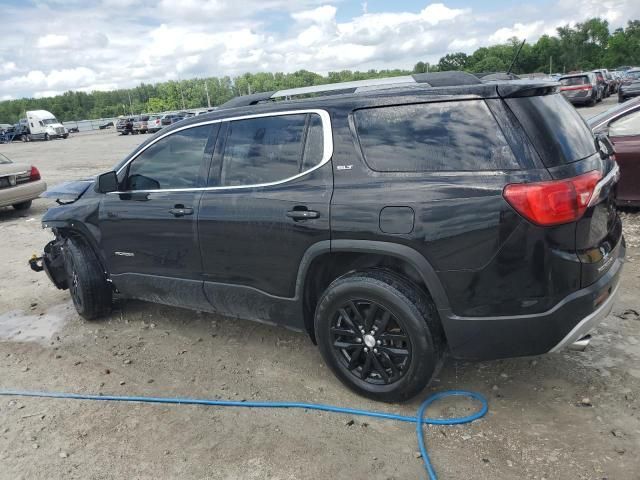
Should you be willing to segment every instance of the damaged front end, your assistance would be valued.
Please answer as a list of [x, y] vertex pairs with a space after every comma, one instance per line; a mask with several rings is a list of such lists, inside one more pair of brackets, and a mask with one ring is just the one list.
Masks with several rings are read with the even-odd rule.
[[63, 290], [68, 288], [67, 274], [65, 268], [64, 256], [63, 251], [64, 239], [58, 237], [54, 240], [49, 242], [44, 248], [43, 256], [38, 257], [34, 254], [28, 262], [32, 270], [39, 272], [44, 270], [49, 278], [56, 287]]

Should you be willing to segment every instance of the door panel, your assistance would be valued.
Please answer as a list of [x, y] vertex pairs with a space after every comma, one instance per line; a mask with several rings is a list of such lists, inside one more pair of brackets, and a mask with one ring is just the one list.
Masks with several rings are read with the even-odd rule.
[[101, 246], [114, 284], [124, 295], [160, 303], [204, 309], [208, 304], [202, 290], [202, 266], [197, 231], [198, 208], [205, 179], [203, 173], [207, 171], [213, 148], [212, 124], [177, 131], [151, 145], [127, 166], [120, 192], [107, 193], [102, 200], [99, 211], [99, 222], [101, 233]]
[[[286, 184], [249, 190], [223, 190], [205, 191], [201, 201], [199, 220], [199, 231], [203, 260], [203, 268], [206, 281], [243, 285], [258, 289], [270, 295], [293, 298], [295, 294], [295, 283], [299, 265], [306, 250], [316, 242], [329, 239], [329, 208], [332, 180], [331, 164], [329, 163], [306, 176]], [[318, 217], [305, 219], [290, 218], [291, 212], [304, 212], [303, 207], [308, 212], [316, 212]]]
[[624, 202], [635, 202], [640, 203], [640, 135], [634, 136], [624, 136], [611, 138], [616, 150], [616, 160], [619, 165], [621, 176], [618, 184], [617, 195], [618, 200]]
[[115, 275], [125, 273], [134, 273], [196, 279], [200, 278], [201, 265], [197, 242], [197, 226], [195, 214], [177, 216], [169, 212], [178, 205], [193, 209], [197, 207], [202, 191], [190, 192], [148, 192], [116, 193], [106, 195], [101, 204], [99, 220], [102, 232], [102, 246], [111, 273]]
[[333, 174], [330, 159], [332, 148], [330, 126], [317, 115], [297, 112], [288, 115], [240, 120], [224, 125], [212, 164], [209, 185], [215, 187], [204, 191], [200, 204], [198, 224], [206, 292], [214, 310], [224, 314], [288, 325], [294, 328], [303, 328], [301, 303], [296, 296], [296, 279], [300, 263], [307, 249], [316, 242], [330, 240], [330, 202], [333, 185]]

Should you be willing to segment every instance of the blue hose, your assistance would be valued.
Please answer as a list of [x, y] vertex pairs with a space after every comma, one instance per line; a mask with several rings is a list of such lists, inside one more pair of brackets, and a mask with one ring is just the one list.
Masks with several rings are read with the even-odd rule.
[[[62, 392], [8, 391], [0, 391], [0, 396], [11, 396], [87, 400], [169, 404], [200, 405], [228, 407], [255, 408], [293, 408], [309, 410], [315, 410], [400, 421], [404, 422], [415, 423], [418, 440], [418, 444], [426, 470], [430, 480], [436, 480], [437, 476], [429, 457], [427, 453], [422, 425], [428, 424], [437, 425], [455, 425], [469, 423], [482, 418], [488, 412], [488, 403], [484, 396], [475, 392], [460, 390], [445, 391], [436, 393], [426, 399], [420, 406], [416, 417], [400, 415], [390, 413], [347, 408], [321, 404], [290, 402], [252, 402], [182, 398], [98, 395], [66, 393]], [[479, 401], [482, 407], [476, 412], [468, 416], [442, 419], [424, 417], [426, 409], [434, 402], [451, 396], [458, 396], [470, 398]]]

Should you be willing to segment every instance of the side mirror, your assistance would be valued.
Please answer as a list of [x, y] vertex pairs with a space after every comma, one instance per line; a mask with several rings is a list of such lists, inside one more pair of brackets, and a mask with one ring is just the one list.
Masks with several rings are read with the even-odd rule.
[[118, 181], [117, 175], [115, 171], [111, 171], [105, 173], [98, 176], [96, 182], [95, 190], [100, 193], [107, 193], [117, 191], [119, 186]]

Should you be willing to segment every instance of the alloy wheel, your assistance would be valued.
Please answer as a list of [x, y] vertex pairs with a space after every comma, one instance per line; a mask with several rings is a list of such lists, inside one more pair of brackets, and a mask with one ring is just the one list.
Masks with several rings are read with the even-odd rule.
[[343, 367], [358, 379], [376, 385], [389, 385], [401, 379], [408, 370], [411, 359], [411, 343], [408, 336], [397, 319], [389, 310], [374, 302], [366, 300], [350, 300], [334, 313], [330, 329], [331, 341], [334, 353]]

